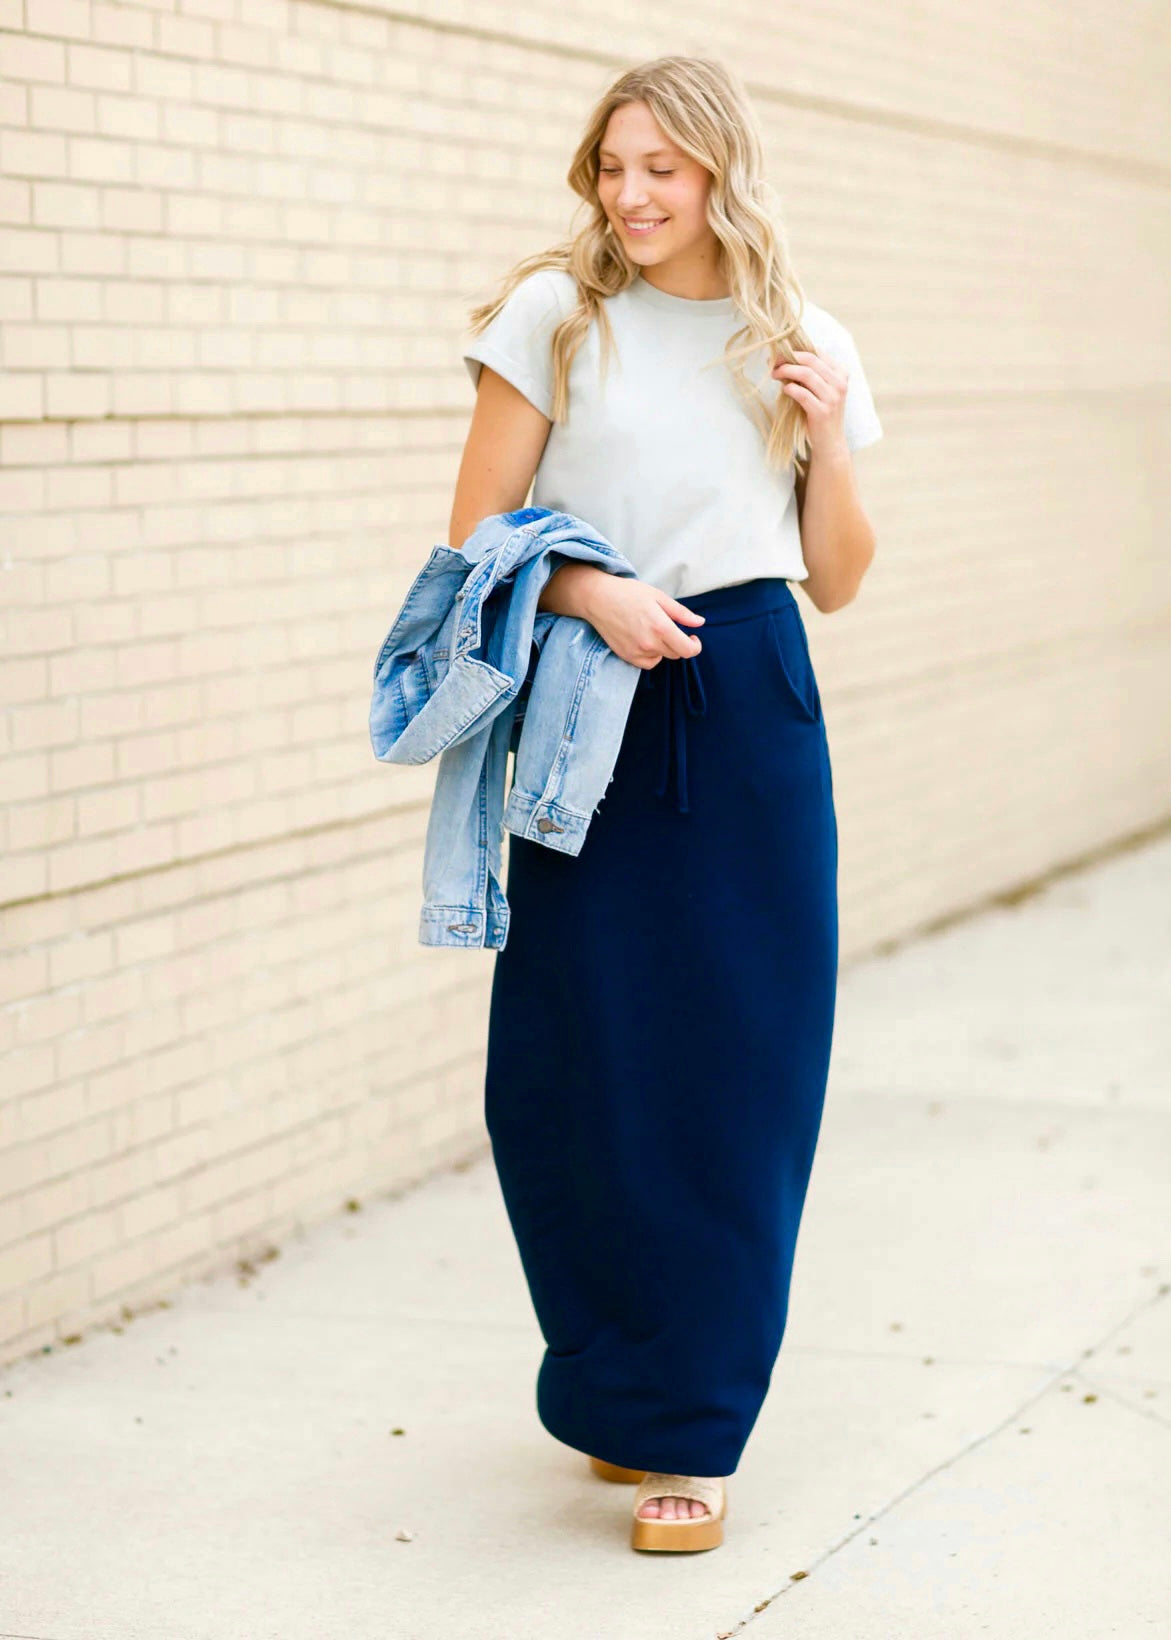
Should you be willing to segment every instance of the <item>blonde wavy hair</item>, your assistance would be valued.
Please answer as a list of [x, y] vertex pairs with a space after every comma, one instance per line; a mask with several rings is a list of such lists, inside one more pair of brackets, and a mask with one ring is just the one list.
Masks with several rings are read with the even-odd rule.
[[772, 407], [746, 374], [743, 360], [766, 348], [770, 366], [813, 344], [799, 325], [805, 296], [792, 268], [774, 191], [763, 176], [763, 144], [759, 123], [742, 81], [718, 60], [672, 54], [645, 62], [622, 73], [597, 102], [567, 173], [567, 182], [590, 210], [589, 221], [563, 241], [516, 263], [494, 298], [470, 310], [471, 334], [477, 334], [499, 313], [518, 284], [534, 272], [548, 267], [571, 273], [577, 285], [578, 301], [551, 336], [554, 373], [553, 421], [563, 421], [568, 411], [568, 376], [573, 359], [595, 317], [601, 326], [603, 375], [615, 343], [604, 300], [628, 287], [640, 272], [614, 234], [598, 196], [599, 151], [612, 111], [631, 102], [645, 102], [665, 134], [711, 173], [706, 217], [719, 243], [719, 265], [744, 324], [731, 335], [722, 354], [710, 364], [725, 363], [746, 408], [765, 440], [767, 464], [776, 468], [806, 463], [809, 449], [802, 407], [780, 390]]

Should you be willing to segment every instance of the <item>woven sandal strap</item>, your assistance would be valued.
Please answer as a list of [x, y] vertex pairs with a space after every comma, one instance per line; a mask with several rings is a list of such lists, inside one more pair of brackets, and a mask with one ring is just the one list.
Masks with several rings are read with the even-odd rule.
[[638, 1484], [635, 1495], [634, 1506], [635, 1511], [651, 1498], [670, 1496], [679, 1496], [703, 1502], [714, 1517], [718, 1513], [723, 1495], [723, 1480], [718, 1477], [701, 1477], [655, 1472], [649, 1472]]

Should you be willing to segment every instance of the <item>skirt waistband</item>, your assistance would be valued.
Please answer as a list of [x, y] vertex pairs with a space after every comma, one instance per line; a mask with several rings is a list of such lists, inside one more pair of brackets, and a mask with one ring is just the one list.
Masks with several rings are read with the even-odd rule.
[[[752, 617], [784, 606], [795, 601], [789, 582], [785, 577], [756, 577], [746, 581], [712, 588], [693, 595], [679, 595], [677, 601], [705, 617], [705, 624], [722, 624]], [[701, 634], [703, 629], [687, 627], [686, 630]]]

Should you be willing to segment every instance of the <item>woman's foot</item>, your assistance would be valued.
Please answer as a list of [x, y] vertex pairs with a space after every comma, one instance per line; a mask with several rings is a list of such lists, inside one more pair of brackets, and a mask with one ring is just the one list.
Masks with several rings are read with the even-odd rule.
[[637, 1518], [655, 1520], [683, 1520], [702, 1517], [711, 1513], [705, 1504], [700, 1501], [665, 1492], [661, 1495], [655, 1495], [642, 1504], [637, 1511]]
[[631, 1547], [637, 1550], [680, 1551], [708, 1550], [724, 1542], [724, 1518], [727, 1512], [727, 1497], [724, 1477], [706, 1477], [648, 1472], [636, 1490], [631, 1530]]

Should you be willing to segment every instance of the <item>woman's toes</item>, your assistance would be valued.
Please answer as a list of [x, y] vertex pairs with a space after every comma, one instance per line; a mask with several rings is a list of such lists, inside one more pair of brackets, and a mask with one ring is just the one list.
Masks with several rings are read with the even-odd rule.
[[687, 1498], [674, 1494], [665, 1494], [647, 1499], [638, 1509], [639, 1518], [668, 1520], [696, 1518], [711, 1513], [702, 1501]]
[[665, 1498], [664, 1503], [666, 1512], [663, 1518], [685, 1520], [709, 1513], [704, 1504], [699, 1501], [676, 1495]]

